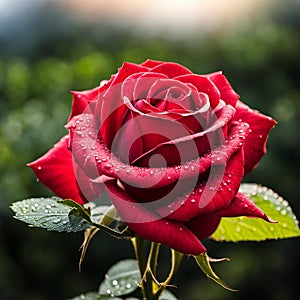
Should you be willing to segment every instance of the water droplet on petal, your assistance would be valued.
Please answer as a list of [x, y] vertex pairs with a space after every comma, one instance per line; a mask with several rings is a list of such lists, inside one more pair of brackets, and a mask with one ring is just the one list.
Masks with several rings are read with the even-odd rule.
[[248, 204], [244, 204], [243, 207], [245, 209], [249, 208], [248, 207]]
[[195, 203], [197, 201], [195, 199], [191, 199], [191, 203]]
[[39, 165], [37, 169], [40, 171], [42, 169], [41, 165], [40, 167]]

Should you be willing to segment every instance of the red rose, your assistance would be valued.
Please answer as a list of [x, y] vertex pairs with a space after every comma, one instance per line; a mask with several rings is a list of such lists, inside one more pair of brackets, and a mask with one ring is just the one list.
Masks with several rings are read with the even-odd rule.
[[222, 217], [249, 216], [270, 219], [246, 197], [238, 191], [243, 176], [251, 171], [257, 164], [266, 151], [266, 142], [269, 131], [276, 124], [273, 119], [251, 109], [241, 102], [224, 75], [220, 72], [204, 75], [198, 75], [178, 64], [148, 60], [140, 65], [125, 63], [109, 81], [101, 82], [100, 86], [92, 90], [81, 92], [73, 92], [73, 101], [72, 110], [67, 127], [71, 133], [64, 137], [44, 156], [29, 164], [41, 182], [62, 198], [68, 198], [80, 203], [91, 201], [100, 196], [104, 186], [109, 197], [123, 220], [131, 230], [143, 238], [152, 241], [163, 243], [180, 252], [196, 255], [206, 250], [199, 240], [209, 236], [215, 231]]

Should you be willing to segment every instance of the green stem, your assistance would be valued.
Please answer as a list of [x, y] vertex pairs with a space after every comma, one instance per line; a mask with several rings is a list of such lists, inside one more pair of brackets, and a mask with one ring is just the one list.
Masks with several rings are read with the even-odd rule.
[[153, 275], [155, 276], [156, 275], [157, 263], [159, 251], [160, 245], [159, 243], [152, 242], [151, 245], [151, 247], [149, 255], [149, 261], [148, 263]]
[[146, 262], [145, 255], [145, 249], [144, 240], [137, 236], [132, 239], [132, 240], [142, 280], [141, 281], [140, 286], [142, 290], [143, 300], [158, 300], [161, 295], [174, 276], [180, 264], [183, 257], [183, 254], [176, 251], [172, 249], [172, 263], [171, 268], [169, 274], [167, 278], [163, 283], [159, 283], [155, 278], [156, 274], [157, 264], [160, 245], [159, 243], [152, 242], [147, 261]]
[[141, 276], [143, 277], [144, 274], [146, 270], [146, 263], [144, 249], [144, 240], [142, 239], [138, 236], [132, 238], [132, 241], [134, 249], [138, 264]]
[[131, 240], [132, 241], [138, 263], [141, 276], [142, 280], [141, 281], [141, 287], [143, 296], [143, 300], [158, 300], [159, 295], [156, 295], [155, 290], [156, 284], [154, 280], [154, 276], [152, 268], [156, 271], [157, 261], [159, 249], [159, 244], [155, 243], [151, 243], [151, 247], [147, 261], [145, 259], [145, 253], [144, 240], [137, 236]]

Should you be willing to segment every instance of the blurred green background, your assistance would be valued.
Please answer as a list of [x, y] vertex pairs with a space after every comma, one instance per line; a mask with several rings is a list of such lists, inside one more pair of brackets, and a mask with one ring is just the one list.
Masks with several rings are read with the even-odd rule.
[[[72, 11], [68, 1], [44, 1], [32, 0], [19, 5], [0, 0], [0, 208], [0, 299], [47, 300], [65, 299], [87, 291], [96, 290], [108, 267], [120, 259], [133, 256], [131, 245], [126, 241], [118, 241], [102, 233], [98, 234], [91, 244], [81, 272], [78, 272], [79, 249], [83, 239], [82, 233], [72, 234], [55, 233], [29, 228], [24, 224], [13, 219], [9, 206], [12, 202], [26, 198], [51, 195], [49, 191], [36, 181], [35, 177], [26, 164], [43, 154], [66, 132], [64, 128], [70, 109], [71, 101], [70, 90], [80, 90], [93, 88], [102, 80], [110, 77], [125, 60], [138, 63], [148, 58], [179, 62], [198, 74], [222, 70], [245, 103], [275, 118], [279, 123], [271, 133], [268, 143], [268, 152], [257, 169], [244, 180], [248, 182], [259, 182], [273, 189], [289, 201], [296, 215], [300, 217], [299, 187], [300, 169], [300, 133], [300, 58], [300, 6], [297, 0], [286, 1], [268, 6], [249, 15], [242, 11], [236, 23], [226, 26], [218, 25], [209, 30], [201, 24], [179, 32], [172, 25], [169, 31], [161, 28], [151, 31], [151, 22], [146, 26], [127, 23], [125, 19], [113, 18], [119, 7], [114, 7], [112, 11], [104, 11], [105, 17], [89, 16], [90, 12]], [[297, 299], [299, 294], [300, 244], [298, 239], [256, 243], [217, 243], [209, 240], [204, 241], [211, 257], [230, 257], [232, 262], [215, 265], [215, 270], [231, 286], [240, 290], [236, 293], [228, 292], [205, 278], [192, 259], [186, 259], [175, 279], [178, 288], [171, 290], [181, 299], [187, 300], [230, 299]], [[167, 265], [169, 258], [166, 251], [162, 254], [161, 265]], [[129, 18], [135, 19], [134, 8]], [[218, 19], [218, 15], [211, 15], [211, 20]], [[179, 26], [182, 20], [174, 16]], [[236, 2], [227, 0], [227, 6]], [[184, 1], [186, 7], [193, 2]]]

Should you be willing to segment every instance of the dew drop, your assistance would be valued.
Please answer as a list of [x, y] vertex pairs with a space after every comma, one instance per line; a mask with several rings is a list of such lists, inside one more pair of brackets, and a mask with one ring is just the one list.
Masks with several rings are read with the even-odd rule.
[[53, 222], [55, 224], [57, 224], [61, 222], [61, 219], [54, 219]]
[[287, 207], [288, 205], [288, 203], [285, 199], [282, 203], [283, 205]]
[[130, 289], [131, 288], [131, 284], [129, 283], [127, 283], [126, 286], [127, 289]]
[[111, 294], [111, 290], [109, 288], [108, 290], [107, 288], [106, 293], [110, 295]]
[[191, 199], [191, 203], [195, 203], [197, 201], [195, 199]]
[[154, 171], [152, 170], [150, 170], [149, 174], [152, 175], [154, 174]]
[[118, 281], [117, 280], [113, 280], [112, 283], [112, 285], [116, 286], [117, 284], [118, 286]]
[[244, 204], [243, 207], [245, 209], [249, 208], [248, 207], [248, 204]]
[[261, 139], [264, 137], [261, 135], [258, 136], [260, 140]]
[[286, 213], [286, 210], [282, 210], [281, 213], [282, 215], [286, 215], [287, 211]]
[[181, 227], [178, 229], [181, 231], [184, 229]]
[[40, 171], [42, 169], [41, 165], [40, 167], [39, 165], [37, 169]]
[[129, 170], [128, 168], [126, 171], [127, 174], [131, 172], [130, 168]]
[[50, 211], [46, 209], [45, 208], [44, 213], [48, 214], [49, 212]]
[[184, 169], [187, 170], [189, 169], [189, 166], [188, 165], [184, 165]]
[[172, 179], [171, 176], [168, 176], [167, 179], [170, 180]]
[[237, 232], [241, 232], [239, 231], [241, 230], [239, 226], [237, 226], [236, 229]]

